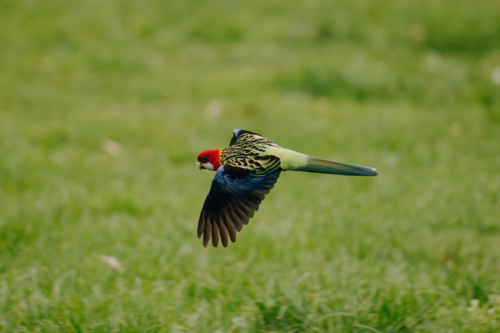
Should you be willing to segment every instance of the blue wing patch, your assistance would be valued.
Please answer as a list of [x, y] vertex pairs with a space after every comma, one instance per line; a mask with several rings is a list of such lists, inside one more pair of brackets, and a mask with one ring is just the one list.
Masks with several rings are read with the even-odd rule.
[[200, 216], [197, 233], [199, 238], [203, 235], [203, 243], [205, 248], [212, 237], [212, 246], [217, 247], [219, 240], [219, 234], [225, 248], [228, 244], [228, 234], [232, 242], [236, 242], [236, 232], [241, 230], [244, 224], [246, 225], [250, 219], [258, 209], [261, 202], [273, 187], [277, 180], [281, 171], [279, 158], [272, 156], [263, 156], [261, 162], [257, 163], [255, 169], [246, 169], [225, 164], [219, 167], [213, 180], [211, 188], [203, 206]]

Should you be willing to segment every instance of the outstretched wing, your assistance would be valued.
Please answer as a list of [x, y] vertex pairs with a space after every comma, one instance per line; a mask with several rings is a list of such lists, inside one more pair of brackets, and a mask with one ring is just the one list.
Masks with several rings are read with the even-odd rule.
[[248, 134], [260, 136], [262, 135], [246, 130], [240, 129], [236, 129], [234, 130], [233, 131], [233, 136], [230, 142], [230, 146], [234, 145], [238, 140], [239, 136], [243, 134]]
[[228, 234], [232, 242], [236, 242], [236, 231], [240, 231], [258, 209], [261, 202], [273, 187], [277, 180], [281, 171], [279, 158], [274, 156], [262, 156], [255, 159], [254, 169], [247, 169], [226, 164], [219, 167], [213, 180], [211, 188], [203, 206], [199, 220], [197, 234], [199, 239], [203, 234], [203, 245], [206, 247], [212, 236], [212, 246], [217, 247], [220, 238], [224, 247], [228, 246]]

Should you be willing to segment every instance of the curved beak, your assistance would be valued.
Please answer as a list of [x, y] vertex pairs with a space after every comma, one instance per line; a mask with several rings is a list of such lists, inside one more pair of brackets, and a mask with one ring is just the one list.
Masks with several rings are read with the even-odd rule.
[[196, 164], [201, 171], [203, 168], [202, 164], [200, 162], [196, 162]]

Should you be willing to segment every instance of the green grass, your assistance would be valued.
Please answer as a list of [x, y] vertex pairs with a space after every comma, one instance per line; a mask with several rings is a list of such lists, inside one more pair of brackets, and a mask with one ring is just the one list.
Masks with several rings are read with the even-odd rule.
[[[300, 1], [82, 1], [0, 0], [0, 332], [496, 332], [500, 330], [500, 88], [491, 73], [500, 66], [500, 2], [491, 1]], [[381, 176], [368, 179], [286, 172], [251, 221], [228, 248], [204, 248], [196, 236], [197, 219], [214, 173], [199, 172], [194, 163], [201, 150], [227, 146], [234, 128], [255, 130], [287, 148], [322, 157], [376, 167]], [[108, 265], [101, 255], [115, 257], [121, 266]]]

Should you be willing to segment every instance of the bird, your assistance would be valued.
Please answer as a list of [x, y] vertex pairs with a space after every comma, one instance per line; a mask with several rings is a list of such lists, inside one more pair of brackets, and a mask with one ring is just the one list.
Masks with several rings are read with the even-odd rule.
[[241, 129], [235, 129], [228, 148], [206, 150], [198, 155], [196, 164], [200, 170], [212, 170], [216, 172], [212, 182], [211, 187], [200, 214], [197, 231], [198, 238], [203, 237], [203, 247], [207, 246], [211, 238], [213, 247], [217, 247], [220, 239], [223, 247], [227, 247], [230, 239], [234, 244], [236, 236], [254, 215], [262, 201], [274, 186], [282, 171], [296, 171], [353, 176], [377, 176], [378, 172], [374, 168], [329, 160], [300, 153], [284, 148], [267, 138], [257, 133]]

